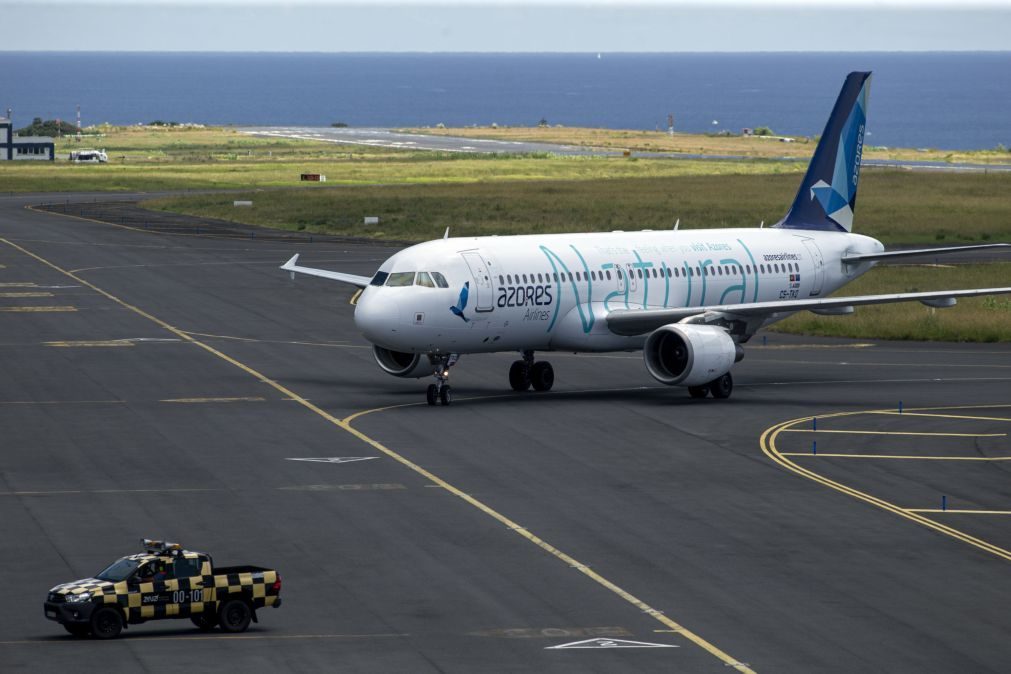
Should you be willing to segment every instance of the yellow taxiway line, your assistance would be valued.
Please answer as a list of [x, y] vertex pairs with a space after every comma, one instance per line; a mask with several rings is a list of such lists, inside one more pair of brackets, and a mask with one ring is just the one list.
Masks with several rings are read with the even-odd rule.
[[264, 402], [267, 400], [262, 397], [252, 396], [250, 397], [201, 397], [189, 398], [167, 399], [160, 400], [159, 402], [166, 403], [189, 404], [216, 403], [256, 402]]
[[[971, 437], [1003, 437], [1007, 435], [1006, 433], [975, 434], [963, 433], [927, 432], [872, 431], [868, 430], [840, 430], [836, 429], [786, 428], [782, 432], [810, 433], [823, 434], [831, 433], [840, 434], [879, 435], [902, 436]], [[819, 416], [818, 419], [829, 418], [825, 416]], [[815, 417], [808, 417], [808, 421]]]
[[818, 458], [878, 459], [893, 459], [924, 460], [951, 461], [1011, 461], [1011, 457], [974, 457], [940, 456], [900, 455], [858, 454], [833, 453], [791, 452], [781, 452], [781, 456], [792, 456]]
[[977, 420], [990, 421], [998, 421], [1011, 422], [1011, 418], [1005, 417], [976, 416], [948, 414], [924, 413], [908, 412], [904, 411], [901, 413], [893, 410], [891, 411], [877, 411], [872, 414], [876, 414], [901, 416], [922, 417], [929, 417], [951, 419]]
[[964, 509], [906, 509], [910, 512], [918, 513], [959, 514], [977, 514], [1000, 515], [1011, 515], [1011, 510], [986, 510]]
[[42, 343], [46, 346], [61, 348], [96, 347], [134, 347], [134, 342], [127, 340], [91, 340], [89, 341], [51, 341]]
[[0, 312], [8, 312], [15, 313], [19, 312], [30, 313], [61, 312], [76, 312], [78, 308], [71, 306], [33, 306], [11, 307], [0, 307]]
[[355, 419], [367, 414], [389, 408], [362, 411], [343, 419], [337, 418], [278, 382], [136, 306], [122, 300], [92, 283], [64, 269], [44, 258], [6, 239], [0, 238], [1, 242], [90, 288], [115, 303], [153, 322], [172, 333], [243, 371], [368, 445], [457, 497], [556, 558], [651, 617], [716, 658], [726, 665], [746, 674], [756, 674], [747, 664], [731, 656], [715, 645], [672, 619], [587, 566], [547, 542], [501, 513], [355, 428], [352, 424]]
[[[762, 434], [759, 441], [762, 451], [773, 461], [789, 471], [827, 487], [931, 529], [1011, 562], [1011, 551], [926, 517], [921, 514], [823, 476], [796, 463], [788, 456], [778, 450], [776, 443], [778, 436], [792, 426], [803, 423], [811, 423], [814, 418], [823, 419], [849, 417], [877, 412], [883, 410], [866, 410], [854, 412], [842, 412], [803, 417], [779, 423], [765, 430]], [[1011, 404], [989, 404], [987, 405], [972, 405], [916, 408], [912, 411], [923, 411], [995, 408], [999, 407], [1008, 408]]]

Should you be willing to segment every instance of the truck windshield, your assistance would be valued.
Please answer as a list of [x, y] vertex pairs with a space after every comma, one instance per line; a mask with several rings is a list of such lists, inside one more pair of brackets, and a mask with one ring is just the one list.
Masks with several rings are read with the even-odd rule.
[[139, 566], [139, 562], [135, 560], [125, 559], [120, 559], [95, 576], [96, 578], [107, 581], [116, 582], [122, 581], [129, 577]]

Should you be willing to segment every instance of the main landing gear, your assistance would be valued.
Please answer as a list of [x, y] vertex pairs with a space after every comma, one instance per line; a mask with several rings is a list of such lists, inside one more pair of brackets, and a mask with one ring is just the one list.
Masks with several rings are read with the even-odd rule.
[[444, 406], [450, 405], [452, 401], [451, 388], [448, 382], [450, 368], [455, 365], [459, 358], [458, 354], [450, 354], [433, 357], [433, 364], [435, 367], [434, 375], [436, 382], [428, 386], [426, 397], [428, 405], [433, 406], [440, 402]]
[[545, 361], [534, 362], [534, 351], [522, 351], [523, 360], [517, 360], [511, 365], [509, 373], [509, 381], [512, 389], [519, 392], [525, 391], [531, 387], [537, 391], [548, 391], [552, 388], [554, 381], [554, 374], [552, 365]]
[[688, 387], [689, 395], [693, 398], [704, 398], [711, 393], [714, 398], [721, 399], [725, 399], [730, 397], [733, 387], [733, 380], [732, 376], [729, 372], [704, 385]]

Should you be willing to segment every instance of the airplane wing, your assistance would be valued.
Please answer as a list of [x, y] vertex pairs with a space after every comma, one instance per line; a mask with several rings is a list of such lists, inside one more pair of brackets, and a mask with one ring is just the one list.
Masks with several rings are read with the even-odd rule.
[[842, 258], [842, 262], [850, 264], [862, 262], [921, 256], [934, 256], [974, 250], [1002, 248], [1011, 250], [1011, 243], [993, 243], [991, 244], [982, 244], [923, 249], [917, 249], [893, 251], [865, 254], [859, 254], [847, 255]]
[[367, 277], [332, 271], [301, 266], [300, 267], [297, 263], [300, 254], [296, 254], [279, 268], [292, 273], [292, 276], [297, 273], [334, 280], [350, 284], [360, 288], [364, 288], [370, 284], [371, 278]]
[[912, 301], [920, 301], [928, 306], [943, 307], [955, 305], [956, 298], [988, 295], [1011, 294], [1011, 287], [1000, 288], [972, 289], [824, 298], [820, 299], [788, 300], [664, 309], [616, 310], [608, 314], [606, 320], [608, 328], [612, 333], [627, 336], [641, 335], [652, 331], [664, 325], [680, 321], [686, 318], [707, 314], [741, 318], [760, 317], [780, 313], [810, 310], [815, 312], [837, 310], [857, 306]]

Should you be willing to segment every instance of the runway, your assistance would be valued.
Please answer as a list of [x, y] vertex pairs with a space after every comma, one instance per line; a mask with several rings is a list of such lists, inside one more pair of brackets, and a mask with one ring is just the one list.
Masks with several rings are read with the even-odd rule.
[[[499, 140], [410, 133], [385, 128], [279, 127], [239, 127], [239, 132], [260, 137], [290, 138], [352, 146], [367, 146], [406, 150], [416, 150], [470, 154], [505, 153], [535, 154], [544, 153], [562, 156], [628, 157], [637, 158], [709, 160], [718, 161], [756, 161], [755, 157], [740, 155], [723, 155], [676, 152], [651, 152], [633, 151], [626, 155], [620, 150], [540, 142]], [[924, 160], [885, 160], [864, 158], [863, 166], [937, 172], [1011, 172], [1011, 164], [962, 163]], [[795, 163], [808, 162], [808, 157], [762, 157], [762, 161], [778, 161]]]
[[[465, 356], [453, 371], [454, 403], [449, 409], [424, 405], [424, 382], [392, 378], [380, 372], [352, 322], [351, 289], [318, 279], [292, 279], [276, 268], [297, 251], [306, 264], [368, 276], [395, 248], [365, 242], [256, 238], [214, 229], [151, 231], [23, 208], [46, 199], [30, 196], [0, 199], [0, 422], [3, 431], [0, 564], [6, 589], [0, 617], [0, 670], [100, 668], [104, 671], [301, 671], [333, 669], [366, 672], [728, 672], [1002, 672], [1011, 656], [1007, 603], [1011, 554], [1011, 345], [876, 343], [759, 334], [736, 369], [733, 399], [696, 401], [649, 378], [638, 354], [551, 355], [557, 378], [553, 393], [513, 394], [505, 379], [513, 355]], [[93, 574], [119, 555], [135, 552], [141, 537], [164, 537], [213, 555], [217, 564], [259, 564], [281, 571], [284, 602], [243, 635], [201, 634], [181, 620], [132, 626], [114, 643], [75, 640], [41, 615], [45, 592], [55, 584]]]

